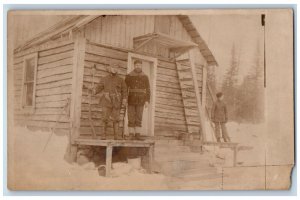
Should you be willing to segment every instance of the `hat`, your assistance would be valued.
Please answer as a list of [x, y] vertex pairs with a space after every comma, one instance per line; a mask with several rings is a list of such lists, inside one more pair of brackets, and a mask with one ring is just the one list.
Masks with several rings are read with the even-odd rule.
[[140, 60], [136, 60], [135, 59], [134, 64], [142, 64], [142, 61]]
[[217, 98], [219, 98], [223, 96], [223, 93], [222, 92], [218, 92], [216, 95]]
[[108, 69], [109, 72], [112, 73], [118, 73], [119, 64], [118, 66], [118, 64], [111, 64]]

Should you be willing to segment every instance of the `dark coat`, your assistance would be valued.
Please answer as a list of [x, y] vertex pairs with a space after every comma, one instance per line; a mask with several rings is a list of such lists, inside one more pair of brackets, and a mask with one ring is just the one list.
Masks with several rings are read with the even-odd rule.
[[223, 101], [217, 100], [218, 101], [214, 102], [211, 113], [211, 118], [213, 122], [217, 122], [226, 123], [228, 119], [227, 110], [226, 106]]
[[120, 108], [122, 103], [122, 99], [127, 99], [127, 88], [125, 82], [122, 78], [117, 75], [113, 76], [111, 75], [105, 76], [107, 77], [102, 78], [99, 84], [96, 88], [95, 90], [95, 94], [100, 93], [100, 97], [99, 102], [101, 106], [110, 107]]
[[144, 105], [146, 101], [147, 102], [150, 102], [150, 86], [148, 77], [142, 72], [138, 74], [135, 72], [133, 71], [127, 75], [125, 79], [126, 84], [128, 89], [128, 104], [131, 105]]

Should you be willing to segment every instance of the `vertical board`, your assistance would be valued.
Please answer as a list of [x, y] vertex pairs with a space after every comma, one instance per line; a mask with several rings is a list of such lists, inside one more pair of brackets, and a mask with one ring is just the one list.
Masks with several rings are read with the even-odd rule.
[[108, 16], [102, 16], [98, 18], [89, 24], [85, 26], [86, 36], [87, 39], [93, 42], [105, 44], [117, 47], [126, 48], [133, 48], [133, 38], [142, 35], [154, 32], [154, 22], [155, 16], [145, 16], [147, 15], [139, 16], [122, 15], [116, 16], [112, 16], [106, 15]]

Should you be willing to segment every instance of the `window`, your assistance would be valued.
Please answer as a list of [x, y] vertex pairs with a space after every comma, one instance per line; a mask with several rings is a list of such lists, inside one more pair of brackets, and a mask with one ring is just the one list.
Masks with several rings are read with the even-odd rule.
[[29, 109], [34, 108], [35, 102], [35, 87], [37, 59], [37, 54], [31, 54], [33, 55], [26, 56], [24, 59], [23, 78], [22, 100], [22, 109], [31, 108]]

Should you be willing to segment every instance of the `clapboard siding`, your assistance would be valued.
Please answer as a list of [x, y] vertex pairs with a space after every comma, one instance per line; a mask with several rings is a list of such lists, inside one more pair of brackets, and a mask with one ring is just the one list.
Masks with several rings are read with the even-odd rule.
[[14, 74], [15, 99], [14, 103], [15, 105], [14, 116], [16, 124], [29, 126], [35, 128], [53, 128], [54, 125], [59, 129], [65, 129], [69, 128], [69, 120], [68, 113], [62, 109], [66, 106], [67, 99], [71, 97], [72, 81], [72, 68], [74, 52], [74, 43], [69, 41], [51, 43], [41, 48], [34, 47], [38, 50], [38, 62], [36, 74], [35, 109], [33, 113], [26, 113], [21, 108], [21, 101], [23, 70], [23, 63], [24, 55], [28, 54], [27, 52], [34, 53], [34, 51], [29, 49], [25, 50], [26, 52], [18, 52], [15, 57]]

